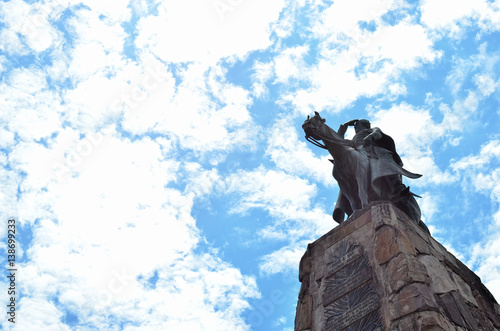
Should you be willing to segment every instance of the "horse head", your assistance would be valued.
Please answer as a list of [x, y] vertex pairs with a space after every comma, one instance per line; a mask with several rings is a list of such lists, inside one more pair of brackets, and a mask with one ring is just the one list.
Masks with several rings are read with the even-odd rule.
[[315, 112], [315, 115], [312, 117], [308, 116], [304, 123], [302, 127], [306, 135], [306, 138], [311, 137], [315, 139], [316, 140], [321, 140], [321, 138], [318, 134], [319, 129], [323, 126], [326, 120], [322, 118], [321, 117], [318, 112]]
[[317, 111], [315, 114], [313, 117], [308, 116], [304, 123], [302, 127], [306, 135], [306, 140], [307, 140], [315, 145], [324, 149], [327, 149], [325, 145], [318, 141], [323, 139], [319, 133], [324, 129], [324, 124], [326, 120], [321, 117]]

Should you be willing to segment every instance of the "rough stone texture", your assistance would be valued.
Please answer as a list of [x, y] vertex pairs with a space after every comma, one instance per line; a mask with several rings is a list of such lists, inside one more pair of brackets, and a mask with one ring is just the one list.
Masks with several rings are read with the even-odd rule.
[[417, 260], [410, 258], [405, 254], [400, 254], [391, 260], [386, 268], [387, 280], [389, 283], [391, 293], [393, 292], [397, 292], [409, 284], [416, 283], [424, 283], [428, 285], [430, 284], [430, 280], [424, 265]]
[[295, 331], [351, 330], [385, 330], [389, 331], [424, 330], [428, 331], [441, 330], [449, 331], [500, 330], [500, 307], [478, 277], [460, 261], [392, 204], [388, 202], [379, 202], [353, 214], [349, 219], [309, 245], [300, 263], [299, 279], [302, 283], [298, 301], [295, 322]]
[[431, 280], [430, 286], [432, 291], [437, 294], [443, 293], [447, 293], [453, 291], [458, 290], [457, 286], [450, 277], [448, 270], [446, 268], [438, 259], [431, 255], [422, 255], [417, 258], [421, 263], [425, 265], [428, 274]]
[[417, 311], [428, 311], [437, 310], [438, 306], [430, 289], [426, 284], [418, 283], [412, 283], [402, 289], [400, 293], [397, 294], [395, 300], [392, 300], [396, 313], [395, 316], [390, 316], [394, 319], [400, 318]]
[[470, 287], [461, 277], [454, 273], [452, 273], [454, 283], [456, 284], [463, 298], [471, 304], [475, 306], [476, 307], [478, 307], [478, 304], [473, 295]]
[[297, 313], [295, 321], [295, 325], [296, 329], [303, 330], [310, 330], [312, 325], [312, 316], [313, 310], [312, 303], [312, 299], [310, 295], [305, 295], [300, 302], [302, 306], [297, 308]]

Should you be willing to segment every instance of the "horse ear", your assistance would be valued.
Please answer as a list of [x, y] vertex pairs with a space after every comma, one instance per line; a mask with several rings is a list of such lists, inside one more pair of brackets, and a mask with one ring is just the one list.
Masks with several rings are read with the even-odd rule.
[[333, 164], [334, 164], [334, 160], [332, 159], [327, 159]]
[[309, 114], [307, 117], [307, 120], [311, 119], [310, 118]]
[[321, 117], [320, 116], [319, 114], [316, 110], [315, 112], [315, 116]]

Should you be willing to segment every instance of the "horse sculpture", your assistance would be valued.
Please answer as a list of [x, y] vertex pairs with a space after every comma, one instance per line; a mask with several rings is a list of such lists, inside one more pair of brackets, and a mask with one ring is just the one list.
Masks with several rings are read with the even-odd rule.
[[[394, 153], [387, 149], [366, 141], [362, 142], [356, 142], [346, 139], [327, 125], [319, 113], [315, 112], [313, 117], [308, 117], [302, 127], [305, 132], [307, 140], [317, 146], [328, 150], [332, 157], [333, 168], [332, 175], [337, 180], [340, 190], [339, 197], [332, 216], [336, 222], [341, 223], [344, 218], [344, 214], [350, 215], [356, 210], [362, 209], [372, 202], [377, 201], [391, 201], [414, 221], [428, 231], [424, 223], [420, 220], [421, 214], [419, 206], [409, 188], [402, 184], [402, 176], [413, 178], [418, 178], [422, 176], [408, 171], [395, 161]], [[383, 135], [389, 139], [393, 141], [390, 137]]]

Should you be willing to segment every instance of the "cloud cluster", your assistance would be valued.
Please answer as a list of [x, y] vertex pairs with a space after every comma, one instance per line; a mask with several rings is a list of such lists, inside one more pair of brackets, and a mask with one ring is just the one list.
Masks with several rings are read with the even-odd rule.
[[177, 0], [159, 4], [157, 9], [158, 15], [150, 15], [141, 19], [138, 25], [138, 35], [136, 41], [136, 46], [144, 51], [150, 51], [166, 62], [189, 62], [193, 61], [210, 64], [214, 64], [222, 58], [230, 57], [243, 58], [248, 52], [270, 47], [269, 24], [277, 20], [284, 4], [283, 0], [263, 1], [223, 1], [219, 0], [202, 2]]
[[[158, 13], [144, 16], [137, 26], [137, 63], [123, 49], [127, 36], [123, 24], [131, 19], [131, 9], [123, 2], [102, 3], [89, 1], [84, 5], [46, 2], [45, 7], [14, 1], [1, 4], [2, 19], [7, 27], [0, 36], [4, 51], [13, 55], [45, 52], [52, 59], [6, 71], [0, 87], [2, 91], [2, 155], [2, 220], [15, 215], [21, 227], [30, 228], [34, 238], [19, 243], [18, 256], [26, 255], [19, 267], [25, 281], [19, 284], [23, 296], [18, 305], [23, 317], [18, 324], [23, 329], [70, 329], [75, 326], [100, 329], [123, 327], [130, 329], [249, 329], [241, 315], [249, 308], [248, 299], [260, 297], [256, 281], [222, 259], [207, 245], [192, 215], [194, 200], [210, 193], [218, 177], [217, 171], [207, 170], [197, 162], [184, 162], [178, 148], [201, 155], [214, 150], [229, 151], [236, 145], [246, 148], [254, 144], [256, 131], [248, 111], [251, 104], [248, 91], [226, 82], [223, 67], [208, 67], [205, 59], [213, 65], [222, 57], [241, 56], [269, 44], [268, 22], [278, 18], [282, 3], [267, 4], [243, 3], [239, 16], [226, 25], [214, 14], [208, 19], [213, 29], [197, 30], [206, 34], [191, 45], [199, 46], [207, 39], [205, 51], [185, 49], [183, 39], [173, 48], [180, 27], [187, 33], [194, 25], [178, 14], [193, 10], [193, 4], [175, 2], [159, 6]], [[157, 17], [165, 27], [161, 40], [155, 43], [151, 25]], [[20, 22], [37, 14], [35, 30], [27, 31]], [[255, 28], [247, 33], [255, 42], [240, 39], [242, 30], [251, 20]], [[155, 51], [163, 60], [190, 63], [173, 69], [152, 55]], [[242, 14], [248, 9], [260, 14], [248, 17]], [[165, 39], [169, 41], [167, 53], [161, 47]]]
[[334, 224], [331, 216], [324, 212], [322, 206], [315, 201], [316, 195], [316, 186], [303, 179], [283, 171], [268, 170], [262, 167], [249, 171], [239, 171], [225, 179], [223, 190], [234, 198], [236, 193], [236, 201], [230, 211], [235, 214], [244, 214], [255, 208], [263, 209], [269, 214], [271, 223], [259, 230], [258, 235], [263, 240], [280, 241], [284, 243], [281, 248], [262, 257], [261, 271], [268, 274], [277, 273], [284, 271], [295, 270], [306, 245], [322, 234], [330, 230]]
[[409, 17], [405, 17], [395, 22], [387, 22], [383, 17], [388, 13], [399, 8], [397, 3], [390, 1], [365, 2], [361, 1], [355, 2], [339, 1], [310, 19], [314, 26], [312, 30], [313, 36], [308, 42], [317, 45], [313, 50], [310, 46], [308, 53], [318, 54], [315, 62], [305, 67], [304, 60], [307, 52], [301, 52], [288, 62], [287, 73], [291, 74], [295, 71], [308, 72], [300, 77], [308, 88], [299, 88], [282, 97], [283, 101], [291, 104], [303, 115], [316, 111], [327, 110], [338, 112], [350, 106], [361, 97], [372, 97], [386, 93], [392, 98], [407, 92], [405, 86], [398, 83], [391, 83], [400, 77], [403, 72], [416, 69], [425, 63], [433, 63], [442, 56], [441, 52], [433, 48], [433, 41], [424, 28]]
[[452, 165], [454, 170], [463, 174], [463, 187], [464, 191], [471, 190], [478, 192], [490, 198], [491, 202], [492, 215], [486, 219], [485, 238], [473, 246], [471, 250], [471, 257], [468, 263], [477, 269], [477, 273], [496, 298], [500, 297], [500, 267], [498, 263], [500, 256], [500, 233], [499, 229], [500, 223], [500, 188], [497, 183], [500, 181], [500, 141], [496, 139], [490, 141], [482, 146], [478, 154], [468, 156], [456, 161]]
[[430, 28], [449, 32], [453, 36], [459, 37], [463, 33], [466, 28], [473, 27], [475, 23], [483, 30], [487, 30], [496, 31], [500, 26], [500, 17], [496, 3], [481, 0], [475, 1], [470, 1], [458, 2], [447, 0], [431, 1], [427, 0], [422, 2], [420, 6], [421, 16], [422, 23]]
[[[34, 239], [26, 251], [28, 261], [21, 266], [23, 276], [31, 281], [22, 283], [23, 298], [20, 302], [24, 317], [20, 325], [27, 328], [68, 327], [63, 325], [65, 316], [72, 314], [89, 326], [101, 329], [109, 327], [109, 314], [123, 323], [152, 328], [164, 327], [163, 319], [168, 318], [168, 325], [175, 329], [187, 323], [197, 330], [207, 326], [224, 325], [228, 328], [245, 329], [245, 324], [239, 316], [248, 307], [247, 298], [260, 296], [254, 280], [219, 258], [212, 252], [198, 253], [194, 251], [203, 241], [191, 215], [194, 196], [209, 193], [210, 182], [203, 173], [198, 181], [195, 176], [186, 189], [188, 194], [169, 187], [181, 171], [179, 162], [167, 158], [168, 150], [163, 150], [160, 144], [148, 138], [132, 141], [109, 135], [87, 159], [74, 169], [75, 174], [58, 179], [51, 175], [49, 167], [40, 167], [40, 161], [50, 156], [50, 148], [33, 142], [31, 152], [19, 150], [13, 154], [11, 165], [30, 174], [23, 182], [20, 208], [24, 207], [20, 221], [33, 224]], [[185, 166], [187, 172], [195, 172], [199, 166], [192, 164]], [[55, 319], [46, 319], [44, 314], [37, 313], [41, 307]], [[57, 137], [51, 146], [57, 146]], [[153, 284], [147, 279], [156, 278]]]

